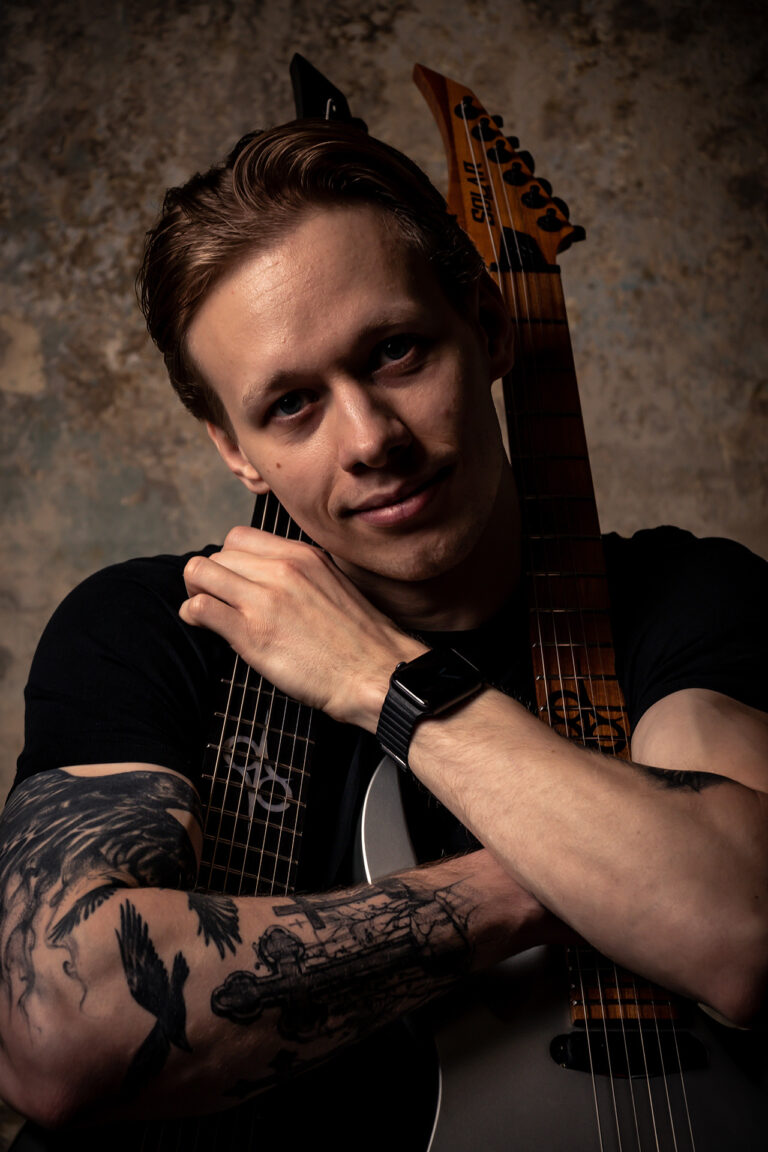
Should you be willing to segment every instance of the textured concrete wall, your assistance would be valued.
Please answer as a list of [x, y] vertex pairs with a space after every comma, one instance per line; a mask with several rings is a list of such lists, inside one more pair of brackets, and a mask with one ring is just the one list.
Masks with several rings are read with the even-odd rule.
[[6, 0], [2, 15], [2, 266], [0, 314], [3, 557], [0, 652], [3, 795], [21, 739], [21, 692], [35, 640], [54, 605], [75, 582], [95, 568], [123, 557], [200, 546], [249, 516], [247, 497], [222, 469], [167, 387], [134, 302], [132, 284], [144, 232], [153, 220], [163, 189], [219, 158], [243, 131], [292, 117], [289, 58], [299, 50], [335, 81], [375, 133], [412, 155], [443, 184], [440, 137], [409, 77], [415, 60], [463, 81], [520, 137], [589, 235], [562, 259], [577, 361], [603, 526], [627, 532], [652, 523], [673, 522], [701, 533], [729, 534], [768, 555], [764, 483], [768, 402], [764, 344], [766, 287], [765, 24], [762, 4], [677, 0], [397, 0], [303, 0], [194, 3], [180, 0], [77, 0], [18, 3]]

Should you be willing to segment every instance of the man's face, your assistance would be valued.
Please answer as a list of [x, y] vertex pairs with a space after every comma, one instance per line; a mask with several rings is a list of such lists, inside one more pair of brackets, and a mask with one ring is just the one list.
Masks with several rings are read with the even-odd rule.
[[444, 574], [470, 556], [493, 516], [505, 461], [490, 390], [491, 382], [508, 367], [508, 350], [485, 330], [499, 325], [479, 320], [478, 300], [473, 298], [464, 317], [450, 306], [425, 259], [410, 251], [387, 215], [369, 206], [313, 210], [274, 248], [246, 260], [210, 293], [191, 326], [188, 351], [220, 397], [231, 422], [232, 439], [219, 429], [209, 429], [227, 463], [254, 493], [272, 489], [296, 521], [361, 587], [382, 590], [388, 581], [420, 581]]

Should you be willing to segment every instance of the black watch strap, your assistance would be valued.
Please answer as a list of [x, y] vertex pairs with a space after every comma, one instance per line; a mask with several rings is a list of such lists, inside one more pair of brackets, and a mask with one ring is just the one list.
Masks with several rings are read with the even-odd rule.
[[408, 769], [408, 752], [415, 728], [421, 719], [443, 713], [475, 696], [484, 686], [479, 670], [455, 650], [430, 650], [410, 662], [398, 664], [390, 680], [389, 689], [380, 714], [376, 735], [383, 750], [403, 769]]

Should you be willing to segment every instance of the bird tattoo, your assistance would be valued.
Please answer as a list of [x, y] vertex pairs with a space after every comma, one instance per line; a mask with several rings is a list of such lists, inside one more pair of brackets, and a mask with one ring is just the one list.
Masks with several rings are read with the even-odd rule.
[[123, 1085], [125, 1097], [133, 1097], [165, 1064], [172, 1044], [187, 1052], [192, 1051], [186, 1035], [186, 1008], [183, 996], [183, 987], [190, 970], [182, 953], [178, 951], [174, 958], [170, 978], [166, 966], [157, 953], [150, 937], [147, 924], [131, 902], [126, 900], [120, 908], [120, 928], [116, 931], [122, 961], [131, 995], [138, 1004], [156, 1017], [156, 1023], [133, 1057]]

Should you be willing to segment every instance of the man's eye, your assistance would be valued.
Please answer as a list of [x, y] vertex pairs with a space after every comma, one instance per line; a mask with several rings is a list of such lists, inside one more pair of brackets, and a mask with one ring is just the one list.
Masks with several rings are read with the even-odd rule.
[[380, 346], [380, 357], [383, 363], [390, 363], [399, 361], [405, 358], [413, 349], [416, 342], [415, 337], [409, 334], [403, 334], [388, 338]]
[[277, 414], [283, 416], [293, 416], [298, 414], [306, 405], [309, 401], [308, 393], [302, 391], [294, 391], [288, 393], [281, 397], [275, 404], [274, 409]]

